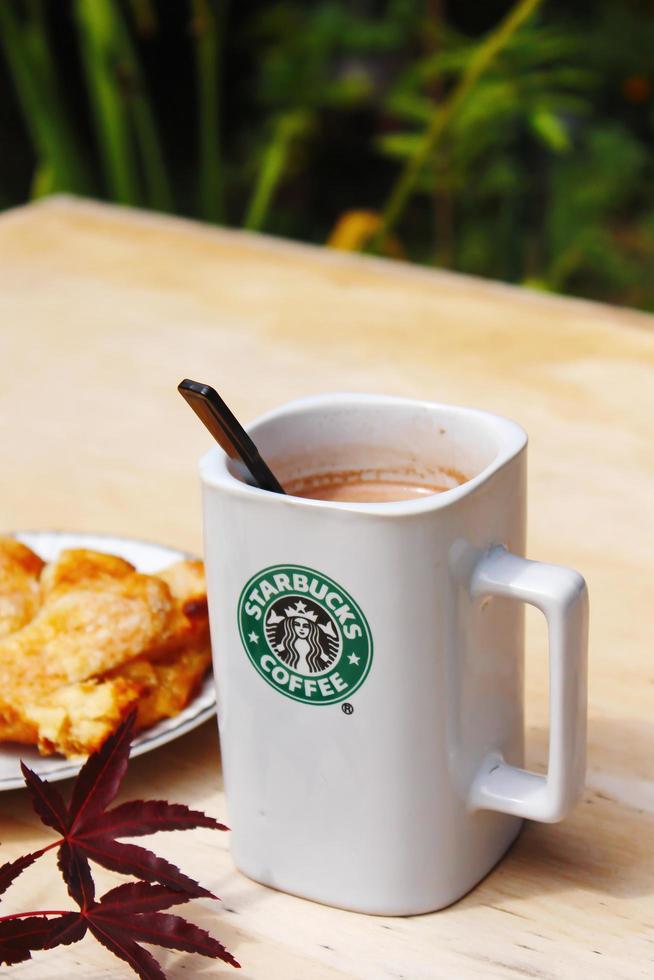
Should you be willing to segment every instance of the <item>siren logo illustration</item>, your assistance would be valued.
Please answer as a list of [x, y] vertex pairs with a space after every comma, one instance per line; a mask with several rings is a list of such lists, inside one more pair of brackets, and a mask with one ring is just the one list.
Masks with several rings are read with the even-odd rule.
[[373, 651], [372, 637], [366, 619], [357, 603], [341, 586], [323, 574], [304, 566], [276, 565], [263, 570], [249, 580], [243, 589], [239, 600], [238, 617], [240, 636], [250, 661], [264, 679], [281, 693], [297, 701], [322, 705], [339, 703], [352, 695], [362, 684], [370, 669]]

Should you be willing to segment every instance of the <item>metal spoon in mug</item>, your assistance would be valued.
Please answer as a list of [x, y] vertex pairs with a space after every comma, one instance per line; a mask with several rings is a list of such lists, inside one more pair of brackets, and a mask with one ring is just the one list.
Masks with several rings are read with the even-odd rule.
[[224, 402], [213, 388], [205, 384], [186, 379], [178, 385], [178, 390], [215, 439], [231, 459], [242, 461], [257, 487], [269, 491], [284, 494], [284, 489], [261, 457], [253, 441]]

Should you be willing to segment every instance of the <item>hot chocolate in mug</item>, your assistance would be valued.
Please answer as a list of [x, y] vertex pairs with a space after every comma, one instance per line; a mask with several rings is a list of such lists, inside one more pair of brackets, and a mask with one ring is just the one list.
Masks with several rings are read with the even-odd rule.
[[[381, 473], [402, 468], [406, 478], [429, 482], [432, 474], [464, 474], [443, 492], [378, 504], [277, 495], [246, 484], [238, 467], [216, 446], [202, 459], [205, 551], [223, 766], [233, 857], [240, 870], [260, 883], [323, 903], [367, 913], [406, 915], [440, 909], [465, 894], [497, 863], [519, 832], [523, 819], [561, 821], [581, 794], [585, 770], [587, 595], [584, 579], [572, 569], [525, 560], [527, 434], [514, 422], [482, 411], [394, 397], [338, 394], [299, 399], [266, 415], [248, 428], [260, 451], [282, 481], [352, 469]], [[545, 776], [523, 769], [523, 674], [524, 602], [542, 609], [549, 627], [550, 691], [549, 765]]]

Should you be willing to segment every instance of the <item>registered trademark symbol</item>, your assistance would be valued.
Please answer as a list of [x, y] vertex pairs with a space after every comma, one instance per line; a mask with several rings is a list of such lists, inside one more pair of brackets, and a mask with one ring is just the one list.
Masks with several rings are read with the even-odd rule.
[[346, 715], [350, 715], [353, 713], [354, 709], [351, 703], [347, 702], [345, 702], [342, 706], [342, 710]]

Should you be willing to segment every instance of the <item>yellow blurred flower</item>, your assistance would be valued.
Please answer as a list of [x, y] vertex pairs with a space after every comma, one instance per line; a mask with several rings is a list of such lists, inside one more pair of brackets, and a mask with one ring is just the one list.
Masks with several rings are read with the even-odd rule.
[[[363, 251], [382, 227], [382, 219], [379, 213], [369, 210], [351, 210], [345, 212], [340, 216], [330, 234], [326, 244], [330, 247], [347, 251]], [[384, 236], [380, 244], [380, 253], [393, 258], [404, 259], [405, 254], [400, 242], [394, 235], [389, 234]]]

